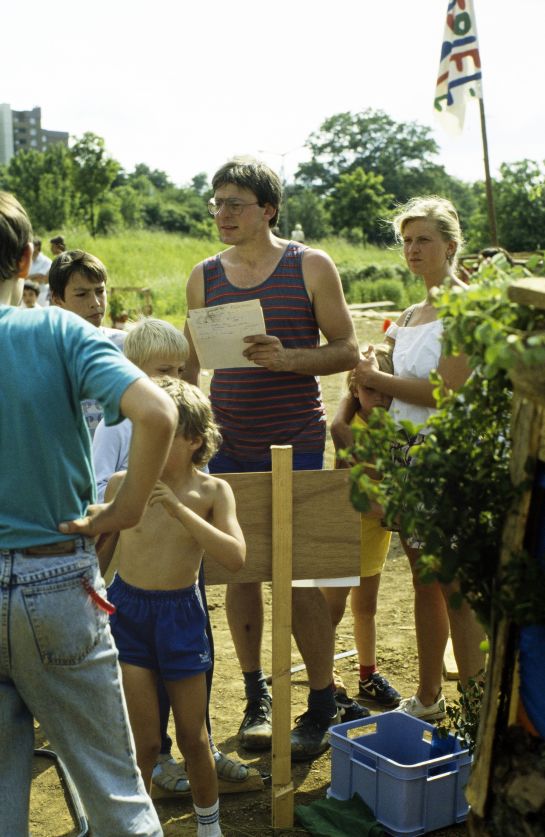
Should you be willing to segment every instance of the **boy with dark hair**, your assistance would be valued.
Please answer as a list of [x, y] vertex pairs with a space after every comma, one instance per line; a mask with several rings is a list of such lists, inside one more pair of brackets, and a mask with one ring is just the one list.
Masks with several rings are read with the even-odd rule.
[[38, 300], [40, 291], [40, 287], [38, 283], [27, 279], [24, 283], [23, 295], [22, 300], [22, 305], [27, 308], [35, 308], [38, 303]]
[[[0, 835], [27, 835], [34, 738], [33, 717], [38, 720], [44, 733], [66, 765], [86, 809], [93, 834], [121, 837], [160, 837], [161, 826], [137, 770], [115, 650], [106, 613], [109, 609], [92, 542], [98, 534], [137, 525], [164, 462], [177, 421], [171, 400], [92, 327], [70, 313], [53, 308], [35, 311], [32, 316], [17, 307], [32, 258], [32, 229], [25, 211], [12, 195], [0, 191], [0, 318], [1, 396], [8, 408], [0, 410], [0, 603], [3, 629], [0, 638], [0, 811]], [[82, 420], [79, 400], [86, 397], [100, 398], [108, 424], [127, 416], [133, 423], [131, 463], [124, 483], [113, 502], [96, 506], [89, 436]], [[28, 364], [41, 370], [38, 376], [25, 375]]]
[[[215, 452], [221, 439], [208, 401], [198, 388], [178, 379], [163, 378], [157, 382], [172, 399], [178, 410], [178, 426], [166, 464], [150, 498], [148, 509], [139, 525], [120, 534], [118, 572], [109, 589], [110, 599], [118, 608], [111, 618], [112, 630], [119, 652], [128, 707], [136, 743], [137, 758], [145, 783], [149, 787], [161, 744], [157, 684], [159, 678], [165, 683], [173, 711], [178, 745], [185, 758], [198, 824], [198, 837], [221, 837], [217, 779], [205, 718], [207, 700], [205, 674], [212, 664], [206, 628], [207, 617], [197, 583], [203, 552], [233, 572], [241, 568], [245, 558], [245, 541], [236, 517], [234, 494], [228, 483], [199, 470]], [[114, 534], [105, 540], [99, 551], [101, 566], [105, 573], [118, 539]], [[106, 492], [106, 499], [113, 497], [123, 484], [124, 473], [112, 476]]]
[[[106, 290], [107, 272], [103, 263], [96, 256], [81, 250], [72, 250], [62, 253], [54, 261], [50, 270], [50, 280], [51, 304], [76, 314], [98, 329], [103, 336], [108, 337], [115, 346], [122, 350], [127, 332], [102, 326], [107, 304], [107, 294]], [[102, 407], [95, 399], [86, 399], [82, 404], [84, 417], [92, 438], [102, 415]]]

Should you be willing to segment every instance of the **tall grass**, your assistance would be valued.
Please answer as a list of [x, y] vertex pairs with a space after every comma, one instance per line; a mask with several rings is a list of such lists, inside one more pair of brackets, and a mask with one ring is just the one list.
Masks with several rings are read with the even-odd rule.
[[[125, 287], [150, 288], [153, 296], [153, 315], [165, 319], [180, 327], [184, 324], [186, 312], [185, 287], [192, 268], [205, 258], [223, 249], [224, 245], [216, 239], [198, 239], [160, 231], [140, 230], [127, 230], [114, 235], [91, 237], [83, 228], [63, 231], [69, 249], [79, 248], [91, 252], [103, 261], [108, 271], [110, 287], [121, 288]], [[311, 242], [311, 246], [325, 250], [340, 268], [356, 268], [372, 263], [382, 266], [393, 266], [400, 263], [399, 251], [371, 246], [354, 245], [340, 238], [329, 238], [316, 242]], [[125, 303], [132, 317], [136, 315], [139, 302], [138, 295], [124, 294]]]

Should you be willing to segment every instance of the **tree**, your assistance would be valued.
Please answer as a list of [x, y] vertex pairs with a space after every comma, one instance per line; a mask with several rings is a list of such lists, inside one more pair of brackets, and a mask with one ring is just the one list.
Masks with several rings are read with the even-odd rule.
[[89, 233], [94, 237], [97, 232], [96, 220], [98, 207], [101, 201], [105, 198], [121, 167], [119, 163], [108, 156], [106, 152], [104, 139], [90, 132], [86, 132], [74, 145], [71, 150], [74, 163], [74, 183], [80, 199]]
[[210, 191], [211, 187], [208, 180], [208, 175], [204, 172], [200, 172], [192, 178], [191, 183], [191, 187], [194, 192], [201, 197], [204, 197], [205, 194]]
[[[315, 240], [325, 237], [330, 230], [329, 216], [323, 199], [318, 196], [312, 189], [303, 189], [290, 186], [285, 191], [285, 202], [289, 217], [293, 223], [300, 223], [307, 239]], [[283, 208], [280, 213], [283, 214]]]
[[370, 240], [376, 240], [377, 236], [375, 231], [380, 219], [385, 217], [388, 212], [388, 206], [393, 197], [384, 191], [383, 176], [365, 172], [363, 168], [359, 167], [352, 171], [341, 174], [327, 200], [333, 227], [336, 232], [358, 230], [361, 237], [361, 241], [365, 243]]
[[63, 144], [54, 144], [43, 153], [33, 150], [21, 151], [11, 159], [7, 170], [6, 187], [15, 194], [27, 209], [32, 219], [33, 225], [38, 229], [63, 228], [71, 219], [75, 203], [72, 173], [72, 159], [69, 151]]
[[419, 179], [428, 168], [433, 168], [436, 175], [439, 168], [433, 164], [432, 157], [438, 154], [438, 146], [430, 133], [431, 129], [413, 122], [407, 123], [397, 123], [384, 112], [369, 109], [355, 114], [348, 112], [337, 114], [326, 119], [318, 131], [310, 135], [306, 145], [312, 156], [311, 161], [301, 164], [295, 178], [323, 193], [329, 193], [340, 175], [361, 167], [365, 172], [383, 176], [383, 188], [397, 199], [404, 201], [416, 193], [430, 190], [419, 188]]
[[543, 166], [535, 161], [526, 159], [509, 164], [503, 163], [500, 167], [501, 179], [495, 181], [493, 189], [498, 223], [498, 235], [501, 245], [511, 251], [527, 251], [543, 248], [545, 244], [545, 172]]

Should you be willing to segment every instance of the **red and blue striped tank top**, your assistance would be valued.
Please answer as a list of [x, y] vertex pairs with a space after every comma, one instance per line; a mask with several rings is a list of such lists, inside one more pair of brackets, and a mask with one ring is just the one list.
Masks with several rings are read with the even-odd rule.
[[[323, 451], [325, 444], [325, 411], [318, 377], [287, 372], [274, 372], [261, 367], [215, 370], [211, 383], [210, 400], [224, 440], [222, 452], [240, 461], [255, 461], [268, 457], [271, 444], [292, 444], [295, 453], [313, 453]], [[302, 262], [304, 247], [291, 241], [272, 274], [259, 285], [249, 288], [240, 288], [231, 284], [224, 271], [219, 254], [203, 262], [205, 302], [206, 307], [258, 298], [262, 305], [267, 334], [278, 337], [285, 348], [314, 348], [319, 346], [319, 330], [303, 279]]]

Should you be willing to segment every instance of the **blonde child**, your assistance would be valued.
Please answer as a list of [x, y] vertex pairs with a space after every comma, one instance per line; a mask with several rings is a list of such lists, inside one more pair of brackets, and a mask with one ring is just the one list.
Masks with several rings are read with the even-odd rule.
[[[183, 381], [163, 378], [156, 382], [174, 401], [179, 413], [179, 424], [161, 477], [152, 492], [147, 510], [138, 526], [104, 539], [98, 550], [101, 569], [104, 574], [119, 537], [118, 571], [109, 589], [109, 598], [117, 608], [111, 619], [112, 632], [118, 648], [123, 677], [123, 684], [136, 746], [137, 759], [146, 787], [150, 787], [152, 772], [160, 750], [158, 680], [163, 679], [172, 707], [178, 745], [185, 758], [198, 824], [198, 837], [216, 837], [220, 834], [217, 778], [205, 721], [207, 696], [205, 672], [212, 666], [209, 642], [206, 633], [206, 614], [198, 588], [197, 581], [204, 552], [235, 573], [245, 561], [245, 541], [237, 520], [233, 492], [226, 482], [199, 469], [215, 453], [221, 439], [208, 401], [198, 388]], [[124, 479], [123, 473], [112, 476], [105, 495], [107, 501], [114, 498]]]
[[[397, 707], [401, 696], [378, 671], [376, 663], [376, 632], [375, 619], [381, 574], [389, 550], [391, 535], [380, 523], [381, 510], [377, 509], [361, 515], [361, 551], [360, 584], [354, 587], [331, 587], [322, 589], [329, 606], [335, 629], [344, 615], [347, 597], [349, 593], [354, 621], [354, 635], [359, 661], [359, 698], [387, 708]], [[354, 441], [353, 428], [364, 427], [372, 410], [378, 407], [389, 409], [391, 398], [374, 389], [357, 385], [352, 371], [348, 376], [348, 391], [341, 401], [331, 427], [331, 433], [336, 451], [350, 447]], [[391, 349], [386, 345], [374, 349], [379, 367], [385, 371], [391, 370]], [[338, 467], [348, 467], [348, 462], [337, 459]], [[369, 353], [367, 348], [362, 355]]]
[[[123, 347], [124, 355], [150, 377], [168, 377], [180, 379], [184, 370], [189, 351], [187, 340], [178, 328], [165, 321], [153, 318], [146, 318], [137, 322], [127, 335]], [[102, 503], [107, 485], [112, 475], [127, 468], [132, 426], [130, 421], [124, 421], [112, 426], [105, 426], [103, 419], [97, 426], [93, 440], [93, 458], [96, 476], [98, 501]], [[171, 756], [172, 743], [167, 731], [170, 706], [167, 694], [159, 682], [161, 740], [161, 750], [153, 772], [153, 783], [162, 789], [175, 794], [188, 794], [189, 784], [184, 767]], [[225, 781], [242, 782], [248, 777], [248, 767], [242, 763], [229, 757], [215, 747], [211, 735], [210, 717], [207, 710], [207, 726], [209, 730], [211, 747], [218, 777]], [[203, 576], [200, 580], [201, 597], [207, 610], [206, 595]], [[211, 627], [208, 621], [207, 630], [213, 658], [213, 641]], [[212, 667], [206, 676], [209, 694], [212, 683]]]

